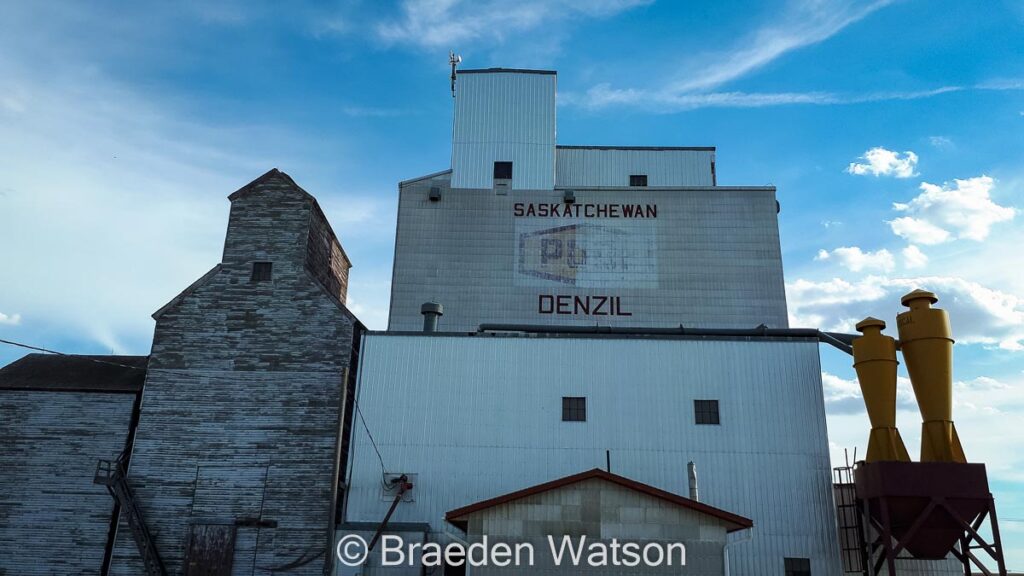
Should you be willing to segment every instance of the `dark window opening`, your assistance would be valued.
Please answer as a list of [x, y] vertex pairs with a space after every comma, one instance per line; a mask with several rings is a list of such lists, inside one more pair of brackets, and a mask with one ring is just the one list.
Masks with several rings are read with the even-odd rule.
[[512, 162], [496, 161], [494, 164], [494, 170], [493, 175], [494, 179], [512, 179], [512, 168], [513, 164]]
[[272, 262], [254, 262], [253, 265], [251, 279], [253, 281], [270, 281], [272, 278]]
[[810, 560], [807, 558], [785, 558], [785, 576], [811, 576]]
[[629, 180], [629, 185], [632, 187], [647, 187], [647, 175], [630, 175]]
[[586, 421], [586, 397], [562, 397], [562, 421], [575, 421], [582, 422]]
[[699, 425], [720, 425], [719, 408], [718, 400], [694, 400], [695, 423]]

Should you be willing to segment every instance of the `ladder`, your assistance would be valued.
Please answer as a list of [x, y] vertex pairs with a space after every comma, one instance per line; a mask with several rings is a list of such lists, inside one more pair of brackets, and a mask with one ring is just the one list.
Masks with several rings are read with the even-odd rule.
[[834, 489], [841, 553], [844, 572], [867, 574], [867, 563], [866, 548], [864, 540], [861, 511], [858, 505], [853, 478], [853, 468], [849, 466], [834, 468]]
[[125, 453], [113, 462], [101, 459], [98, 461], [93, 483], [106, 486], [108, 491], [122, 511], [130, 528], [148, 576], [168, 576], [160, 558], [154, 541], [149, 532], [128, 480], [124, 464]]

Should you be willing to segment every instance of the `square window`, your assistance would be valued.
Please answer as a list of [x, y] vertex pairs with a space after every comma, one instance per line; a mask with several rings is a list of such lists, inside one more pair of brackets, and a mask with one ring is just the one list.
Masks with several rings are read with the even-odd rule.
[[630, 175], [629, 180], [629, 185], [632, 187], [647, 187], [647, 175]]
[[493, 175], [494, 179], [512, 179], [512, 170], [513, 162], [497, 161], [494, 164], [494, 170]]
[[811, 576], [810, 560], [807, 558], [785, 558], [785, 576]]
[[252, 270], [251, 281], [270, 281], [272, 278], [272, 262], [254, 262]]
[[695, 423], [699, 425], [719, 425], [720, 423], [718, 400], [694, 400]]
[[567, 421], [582, 422], [586, 421], [586, 397], [562, 397], [562, 421]]

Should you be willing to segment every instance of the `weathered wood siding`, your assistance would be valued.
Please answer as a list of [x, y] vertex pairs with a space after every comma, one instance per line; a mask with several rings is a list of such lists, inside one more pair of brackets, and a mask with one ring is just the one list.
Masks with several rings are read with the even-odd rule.
[[104, 487], [93, 483], [97, 459], [115, 459], [125, 448], [136, 394], [128, 393], [10, 390], [0, 389], [0, 576], [97, 575], [101, 573], [114, 504]]
[[[323, 574], [332, 524], [339, 430], [342, 424], [345, 374], [350, 360], [355, 319], [339, 301], [340, 266], [311, 271], [308, 244], [318, 211], [314, 200], [283, 175], [271, 173], [232, 196], [232, 207], [223, 261], [218, 269], [159, 312], [129, 477], [169, 574], [181, 574], [192, 525], [237, 524], [233, 574], [267, 574], [267, 568], [289, 564], [319, 553], [317, 559], [287, 572], [294, 576]], [[142, 573], [135, 546], [123, 521], [117, 537], [112, 574], [133, 576]], [[250, 279], [254, 260], [273, 262], [273, 280], [256, 283]], [[328, 252], [341, 253], [340, 245]]]

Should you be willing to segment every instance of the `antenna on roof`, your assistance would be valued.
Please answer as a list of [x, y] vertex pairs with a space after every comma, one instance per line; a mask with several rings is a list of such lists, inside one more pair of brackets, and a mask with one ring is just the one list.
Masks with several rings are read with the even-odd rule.
[[451, 67], [451, 90], [453, 98], [455, 97], [456, 68], [459, 63], [461, 63], [462, 59], [461, 55], [456, 55], [454, 51], [450, 51], [449, 58], [450, 63]]

